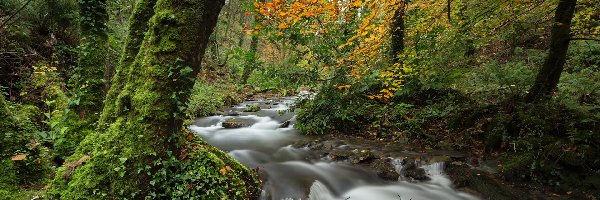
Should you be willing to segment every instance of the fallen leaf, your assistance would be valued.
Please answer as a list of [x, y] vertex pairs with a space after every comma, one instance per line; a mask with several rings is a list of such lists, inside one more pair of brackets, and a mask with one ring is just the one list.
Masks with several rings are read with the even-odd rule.
[[11, 160], [15, 161], [19, 161], [25, 159], [27, 156], [27, 154], [18, 154], [20, 155], [16, 155], [12, 157], [11, 156]]

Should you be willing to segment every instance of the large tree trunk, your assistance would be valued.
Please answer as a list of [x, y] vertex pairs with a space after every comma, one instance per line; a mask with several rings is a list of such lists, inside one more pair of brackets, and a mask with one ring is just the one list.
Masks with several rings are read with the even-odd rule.
[[108, 38], [106, 30], [106, 24], [108, 17], [106, 6], [106, 0], [78, 0], [81, 18], [80, 24], [81, 38], [79, 49], [79, 53], [78, 66], [75, 71], [76, 76], [73, 76], [74, 88], [81, 91], [80, 100], [80, 105], [77, 109], [81, 116], [85, 117], [95, 112], [99, 112], [101, 107], [104, 96], [104, 84], [103, 80], [105, 68], [106, 51], [107, 51], [106, 43]]
[[[224, 0], [158, 0], [155, 5], [149, 0], [138, 0], [133, 17], [141, 17], [131, 20], [128, 44], [111, 89], [102, 116], [101, 133], [91, 134], [82, 142], [67, 166], [62, 167], [55, 180], [51, 193], [66, 199], [78, 199], [87, 198], [102, 199], [184, 198], [194, 196], [203, 199], [214, 199], [228, 197], [232, 199], [248, 199], [256, 195], [256, 180], [250, 171], [225, 154], [190, 134], [184, 134], [182, 123], [186, 102], [198, 71], [210, 35], [214, 28]], [[154, 14], [147, 23], [148, 27], [135, 58], [128, 60], [136, 51], [136, 39], [145, 28], [135, 24], [142, 22], [151, 6], [154, 5]], [[186, 140], [183, 136], [191, 137]]]
[[576, 0], [560, 0], [555, 13], [555, 21], [552, 28], [551, 35], [551, 42], [548, 55], [542, 67], [539, 72], [535, 81], [526, 98], [527, 102], [534, 102], [548, 99], [552, 96], [552, 92], [556, 89], [565, 63], [567, 51], [569, 46], [571, 21], [572, 20], [576, 4]]

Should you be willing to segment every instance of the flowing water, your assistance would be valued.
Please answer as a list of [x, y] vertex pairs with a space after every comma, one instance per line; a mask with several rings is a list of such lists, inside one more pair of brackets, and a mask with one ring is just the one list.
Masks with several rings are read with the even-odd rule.
[[[285, 112], [296, 97], [290, 97], [274, 101], [249, 101], [233, 108], [229, 113], [239, 113], [239, 116], [214, 116], [198, 119], [190, 128], [214, 146], [227, 152], [234, 158], [251, 169], [258, 168], [260, 176], [264, 181], [263, 189], [260, 199], [273, 199], [350, 200], [442, 200], [478, 199], [475, 197], [452, 189], [451, 182], [443, 173], [443, 163], [434, 163], [422, 166], [432, 180], [419, 183], [414, 183], [401, 179], [397, 181], [386, 181], [381, 179], [373, 172], [352, 165], [347, 162], [334, 162], [327, 158], [321, 158], [306, 147], [302, 148], [292, 147], [292, 143], [305, 139], [293, 127], [295, 112]], [[249, 126], [240, 128], [223, 128], [223, 122], [233, 119], [249, 122]], [[247, 105], [260, 105], [263, 109], [253, 113], [242, 112]], [[395, 158], [391, 160], [398, 172], [402, 168], [401, 159]], [[289, 127], [282, 128], [281, 124], [286, 121], [291, 122]]]

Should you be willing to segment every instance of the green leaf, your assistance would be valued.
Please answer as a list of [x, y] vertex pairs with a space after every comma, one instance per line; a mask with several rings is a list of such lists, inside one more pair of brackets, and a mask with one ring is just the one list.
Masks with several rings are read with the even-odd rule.
[[194, 70], [190, 67], [185, 67], [181, 69], [180, 72], [181, 75], [187, 75], [193, 71]]
[[68, 127], [62, 127], [60, 131], [60, 134], [63, 135], [65, 134], [68, 129]]
[[53, 122], [50, 124], [50, 128], [53, 129], [58, 125], [58, 122]]

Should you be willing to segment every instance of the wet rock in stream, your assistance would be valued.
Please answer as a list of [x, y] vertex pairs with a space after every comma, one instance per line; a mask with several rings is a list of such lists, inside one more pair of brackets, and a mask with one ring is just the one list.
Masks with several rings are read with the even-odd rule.
[[417, 181], [427, 181], [431, 179], [427, 176], [425, 169], [418, 167], [416, 161], [412, 159], [405, 159], [403, 162], [403, 166], [401, 172], [402, 175], [407, 178]]
[[375, 160], [368, 165], [367, 168], [372, 169], [377, 175], [379, 177], [385, 180], [390, 181], [396, 181], [398, 180], [400, 175], [398, 173], [395, 169], [395, 168], [391, 163], [391, 159], [389, 158], [381, 158]]
[[353, 155], [349, 157], [349, 161], [354, 164], [365, 163], [369, 163], [375, 160], [376, 158], [370, 150], [360, 150], [356, 149], [352, 151]]
[[223, 127], [229, 129], [239, 128], [248, 127], [252, 126], [252, 125], [257, 122], [251, 119], [234, 118], [230, 118], [221, 123]]
[[288, 128], [289, 127], [291, 122], [288, 120], [286, 120], [286, 121], [282, 123], [279, 127], [280, 128]]

